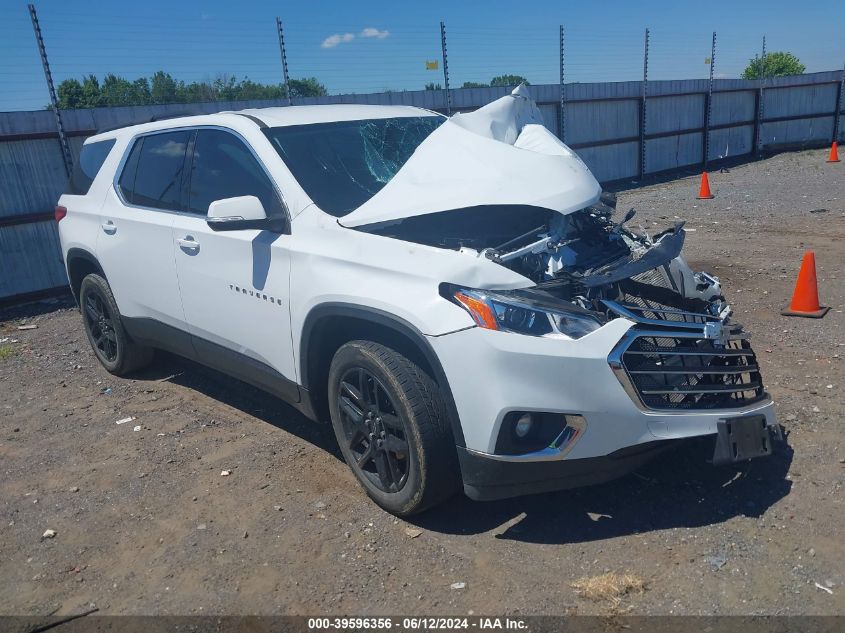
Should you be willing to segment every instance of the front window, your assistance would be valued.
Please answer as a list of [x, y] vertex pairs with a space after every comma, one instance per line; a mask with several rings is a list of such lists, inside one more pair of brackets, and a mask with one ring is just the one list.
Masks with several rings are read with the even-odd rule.
[[265, 133], [298, 182], [309, 196], [322, 210], [336, 217], [344, 216], [364, 203], [381, 190], [407, 161], [419, 145], [446, 119], [440, 116], [422, 116], [348, 121], [280, 127], [265, 129]]
[[283, 212], [274, 187], [263, 168], [246, 145], [232, 133], [216, 129], [199, 129], [195, 140], [188, 198], [188, 211], [201, 215], [206, 215], [212, 202], [228, 198], [251, 195], [257, 197], [262, 203], [268, 216], [279, 217]]

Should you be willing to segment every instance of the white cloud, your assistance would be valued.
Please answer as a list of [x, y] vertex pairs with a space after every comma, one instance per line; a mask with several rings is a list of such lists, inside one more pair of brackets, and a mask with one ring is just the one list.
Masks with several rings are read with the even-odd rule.
[[[356, 38], [356, 34], [347, 32], [348, 33], [335, 33], [325, 38], [321, 44], [321, 48], [327, 49], [336, 47], [341, 44], [350, 42]], [[386, 39], [390, 34], [388, 30], [380, 30], [374, 27], [366, 27], [360, 31], [357, 37], [363, 38]]]
[[360, 37], [367, 38], [386, 39], [389, 35], [389, 31], [387, 30], [380, 31], [379, 29], [372, 27], [368, 27], [363, 29], [360, 33]]
[[333, 48], [337, 46], [342, 43], [346, 43], [352, 41], [356, 36], [352, 33], [346, 33], [342, 34], [334, 34], [324, 39], [321, 45], [321, 48]]

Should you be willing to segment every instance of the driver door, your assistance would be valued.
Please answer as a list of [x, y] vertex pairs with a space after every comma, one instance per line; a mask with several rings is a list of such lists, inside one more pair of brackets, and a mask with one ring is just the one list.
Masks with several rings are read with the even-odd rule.
[[290, 258], [287, 246], [291, 235], [259, 230], [213, 231], [206, 222], [209, 205], [215, 200], [252, 195], [261, 201], [268, 216], [283, 215], [284, 211], [278, 192], [266, 170], [242, 138], [233, 132], [217, 128], [196, 129], [191, 150], [186, 213], [176, 216], [173, 226], [176, 268], [185, 316], [199, 360], [291, 400], [299, 401], [294, 369], [289, 310], [289, 286]]

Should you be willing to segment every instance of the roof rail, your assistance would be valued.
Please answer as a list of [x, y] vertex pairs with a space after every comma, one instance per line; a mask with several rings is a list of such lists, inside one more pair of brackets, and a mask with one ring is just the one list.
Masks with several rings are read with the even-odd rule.
[[103, 133], [135, 125], [146, 123], [155, 122], [177, 118], [188, 116], [196, 116], [208, 113], [198, 112], [181, 111], [180, 112], [157, 114], [150, 117], [144, 120], [138, 121], [131, 123], [117, 125], [98, 129], [97, 134]]
[[148, 122], [154, 122], [176, 118], [188, 116], [193, 116], [205, 114], [206, 113], [200, 112], [180, 111], [182, 112], [167, 113], [154, 115], [150, 118]]
[[258, 125], [259, 128], [263, 129], [269, 127], [266, 123], [256, 116], [236, 111], [224, 111], [220, 113], [233, 114], [245, 117], [251, 120]]

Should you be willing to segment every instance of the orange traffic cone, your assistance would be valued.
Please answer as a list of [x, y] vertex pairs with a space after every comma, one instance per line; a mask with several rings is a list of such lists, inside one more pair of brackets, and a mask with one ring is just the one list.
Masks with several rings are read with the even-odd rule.
[[836, 141], [833, 141], [830, 151], [829, 157], [826, 162], [831, 163], [836, 162], [840, 162], [838, 155], [838, 145]]
[[819, 303], [814, 251], [806, 251], [799, 272], [792, 300], [788, 309], [782, 311], [781, 314], [787, 316], [798, 316], [814, 318], [821, 318], [829, 311], [830, 307], [821, 307]]
[[715, 198], [711, 192], [708, 177], [706, 171], [702, 173], [701, 179], [700, 190], [697, 199], [710, 199]]

